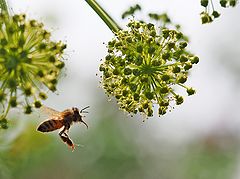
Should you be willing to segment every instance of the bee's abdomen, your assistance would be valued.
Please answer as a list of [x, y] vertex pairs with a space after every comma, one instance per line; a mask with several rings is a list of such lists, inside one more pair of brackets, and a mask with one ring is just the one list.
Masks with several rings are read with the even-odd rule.
[[38, 131], [45, 132], [50, 132], [60, 128], [63, 127], [63, 122], [60, 120], [50, 120], [46, 121], [40, 124], [38, 128], [37, 129]]

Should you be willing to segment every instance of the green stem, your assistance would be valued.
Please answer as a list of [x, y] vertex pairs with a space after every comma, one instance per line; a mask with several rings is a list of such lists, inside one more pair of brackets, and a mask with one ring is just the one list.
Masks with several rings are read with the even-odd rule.
[[7, 4], [5, 0], [0, 0], [0, 9], [6, 13], [8, 16], [9, 14]]
[[[10, 100], [9, 100], [8, 105], [6, 110], [3, 115], [0, 116], [0, 120], [4, 119], [7, 115], [9, 111], [11, 106], [10, 105]], [[9, 99], [11, 99], [13, 91], [12, 93], [11, 91], [10, 98]]]
[[111, 31], [116, 32], [120, 30], [121, 30], [120, 26], [111, 18], [109, 14], [107, 14], [107, 12], [94, 0], [86, 0], [86, 1], [91, 7], [99, 16], [105, 23], [110, 29]]
[[177, 83], [178, 85], [186, 89], [187, 89], [187, 86], [184, 85], [180, 83]]

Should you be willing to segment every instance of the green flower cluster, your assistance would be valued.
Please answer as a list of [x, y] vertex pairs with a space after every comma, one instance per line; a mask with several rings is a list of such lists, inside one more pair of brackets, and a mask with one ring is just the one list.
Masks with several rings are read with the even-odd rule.
[[[201, 6], [205, 7], [205, 11], [204, 11], [200, 13], [201, 17], [202, 24], [211, 23], [212, 21], [220, 16], [220, 13], [218, 11], [214, 10], [214, 6], [212, 0], [201, 0]], [[228, 7], [235, 7], [237, 3], [237, 0], [220, 0], [219, 2], [221, 6], [225, 8]]]
[[107, 44], [108, 54], [103, 62], [100, 66], [100, 70], [103, 74], [101, 84], [105, 90], [108, 96], [114, 96], [120, 106], [120, 108], [132, 114], [140, 113], [150, 117], [153, 116], [153, 105], [157, 103], [159, 116], [164, 115], [171, 106], [172, 101], [175, 101], [176, 105], [182, 104], [184, 100], [182, 96], [178, 94], [174, 91], [175, 86], [180, 86], [186, 89], [189, 96], [195, 93], [194, 89], [184, 85], [188, 77], [188, 71], [192, 68], [193, 64], [197, 64], [199, 62], [199, 58], [186, 50], [187, 42], [183, 40], [183, 34], [175, 30], [171, 30], [166, 28], [157, 28], [153, 25], [154, 24], [136, 21], [130, 21], [127, 30], [120, 30], [115, 33], [115, 38]]
[[35, 20], [26, 20], [25, 14], [16, 15], [10, 16], [3, 12], [0, 15], [0, 107], [1, 111], [0, 120], [5, 121], [5, 118], [8, 112], [11, 107], [23, 106], [25, 113], [28, 114], [32, 112], [32, 107], [41, 108], [41, 101], [47, 98], [43, 88], [45, 85], [50, 91], [55, 91], [61, 69], [65, 66], [62, 60], [63, 51], [67, 46], [61, 42], [54, 42], [50, 40], [51, 34], [43, 28], [43, 24], [38, 22]]

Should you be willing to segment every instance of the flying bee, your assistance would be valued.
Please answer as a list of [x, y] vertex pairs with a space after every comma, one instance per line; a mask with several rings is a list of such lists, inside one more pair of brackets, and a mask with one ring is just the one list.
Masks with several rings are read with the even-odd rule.
[[75, 107], [70, 108], [72, 109], [67, 109], [61, 112], [59, 112], [55, 110], [45, 106], [43, 106], [42, 109], [45, 113], [51, 114], [51, 117], [44, 121], [38, 126], [37, 131], [43, 132], [50, 132], [59, 129], [63, 128], [59, 133], [59, 135], [63, 142], [67, 144], [70, 148], [71, 146], [72, 152], [75, 148], [75, 146], [71, 139], [70, 139], [68, 135], [68, 131], [73, 123], [76, 122], [80, 122], [84, 124], [88, 129], [88, 126], [86, 122], [84, 122], [82, 118], [83, 118], [82, 113], [89, 113], [86, 111], [85, 110], [90, 107], [88, 106], [84, 108], [79, 111], [79, 109]]

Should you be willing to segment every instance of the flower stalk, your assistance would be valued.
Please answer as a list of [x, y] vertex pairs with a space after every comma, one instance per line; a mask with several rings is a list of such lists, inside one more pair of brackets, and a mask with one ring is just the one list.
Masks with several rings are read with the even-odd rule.
[[104, 9], [94, 0], [86, 0], [86, 1], [90, 6], [99, 16], [110, 29], [111, 31], [115, 33], [119, 31], [120, 30], [121, 30], [120, 26], [116, 23]]

